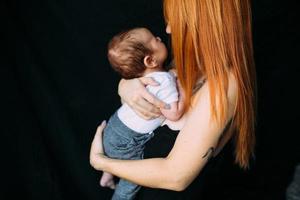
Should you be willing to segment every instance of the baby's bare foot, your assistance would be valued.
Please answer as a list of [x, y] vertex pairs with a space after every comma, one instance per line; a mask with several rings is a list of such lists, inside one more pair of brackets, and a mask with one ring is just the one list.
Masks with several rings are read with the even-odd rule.
[[115, 189], [115, 184], [113, 179], [113, 175], [108, 173], [104, 172], [100, 180], [100, 185], [103, 187], [109, 187], [111, 189]]

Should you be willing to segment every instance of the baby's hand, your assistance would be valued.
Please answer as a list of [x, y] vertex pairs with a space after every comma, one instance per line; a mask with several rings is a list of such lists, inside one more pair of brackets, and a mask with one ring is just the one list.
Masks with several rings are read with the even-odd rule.
[[174, 74], [172, 75], [177, 78], [177, 72], [175, 68], [171, 69], [167, 72]]
[[183, 109], [180, 109], [179, 106], [179, 102], [174, 102], [170, 104], [168, 105], [170, 105], [170, 109], [163, 109], [161, 108], [160, 110], [163, 115], [167, 119], [171, 121], [175, 121], [179, 120], [183, 113]]

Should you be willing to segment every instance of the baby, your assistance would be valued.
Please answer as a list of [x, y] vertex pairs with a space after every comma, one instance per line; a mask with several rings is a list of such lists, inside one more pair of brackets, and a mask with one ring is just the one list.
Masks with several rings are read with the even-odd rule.
[[[159, 83], [159, 86], [147, 86], [147, 90], [161, 100], [169, 105], [169, 109], [161, 109], [162, 116], [152, 120], [145, 120], [140, 117], [125, 103], [111, 116], [104, 131], [103, 138], [103, 145], [105, 154], [111, 158], [126, 159], [143, 159], [143, 152], [146, 142], [153, 137], [153, 130], [162, 125], [165, 120], [176, 121], [180, 118], [183, 113], [183, 107], [179, 101], [179, 94], [177, 90], [176, 81], [174, 75], [165, 69], [163, 64], [167, 57], [167, 49], [159, 37], [155, 37], [147, 28], [135, 28], [128, 31], [122, 32], [112, 38], [108, 45], [108, 59], [112, 67], [125, 79], [130, 79], [144, 76], [147, 77], [152, 77], [155, 81]], [[133, 199], [140, 187], [137, 185], [122, 179], [120, 179], [119, 183], [115, 186], [113, 179], [113, 175], [108, 173], [104, 172], [100, 181], [101, 186], [115, 189], [112, 199]]]

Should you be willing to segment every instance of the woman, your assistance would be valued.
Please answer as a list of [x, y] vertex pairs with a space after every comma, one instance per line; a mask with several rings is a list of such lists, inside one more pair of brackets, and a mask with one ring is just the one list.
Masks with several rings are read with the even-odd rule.
[[[163, 157], [132, 161], [111, 159], [104, 156], [102, 146], [102, 133], [105, 123], [101, 124], [98, 128], [91, 146], [90, 163], [95, 169], [108, 172], [142, 186], [179, 191], [185, 190], [199, 174], [203, 170], [209, 166], [203, 167], [208, 163], [210, 156], [216, 156], [230, 139], [234, 139], [235, 162], [241, 167], [246, 169], [249, 165], [249, 161], [254, 151], [255, 138], [254, 134], [255, 106], [255, 73], [252, 46], [250, 0], [183, 0], [179, 1], [173, 0], [164, 0], [164, 14], [167, 25], [166, 32], [171, 34], [172, 47], [176, 69], [179, 81], [184, 91], [186, 112], [184, 116], [185, 122], [177, 137], [174, 145], [168, 155]], [[147, 119], [159, 116], [159, 107], [165, 105], [146, 92], [144, 85], [153, 84], [152, 80], [141, 78], [120, 82], [119, 93], [122, 99], [126, 102], [141, 116]]]

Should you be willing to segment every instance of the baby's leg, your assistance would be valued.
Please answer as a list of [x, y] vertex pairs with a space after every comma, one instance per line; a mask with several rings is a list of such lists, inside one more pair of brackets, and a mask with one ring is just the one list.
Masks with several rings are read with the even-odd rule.
[[115, 189], [115, 184], [113, 179], [113, 175], [109, 173], [105, 172], [104, 171], [100, 180], [100, 185], [103, 187], [108, 187], [112, 189]]

